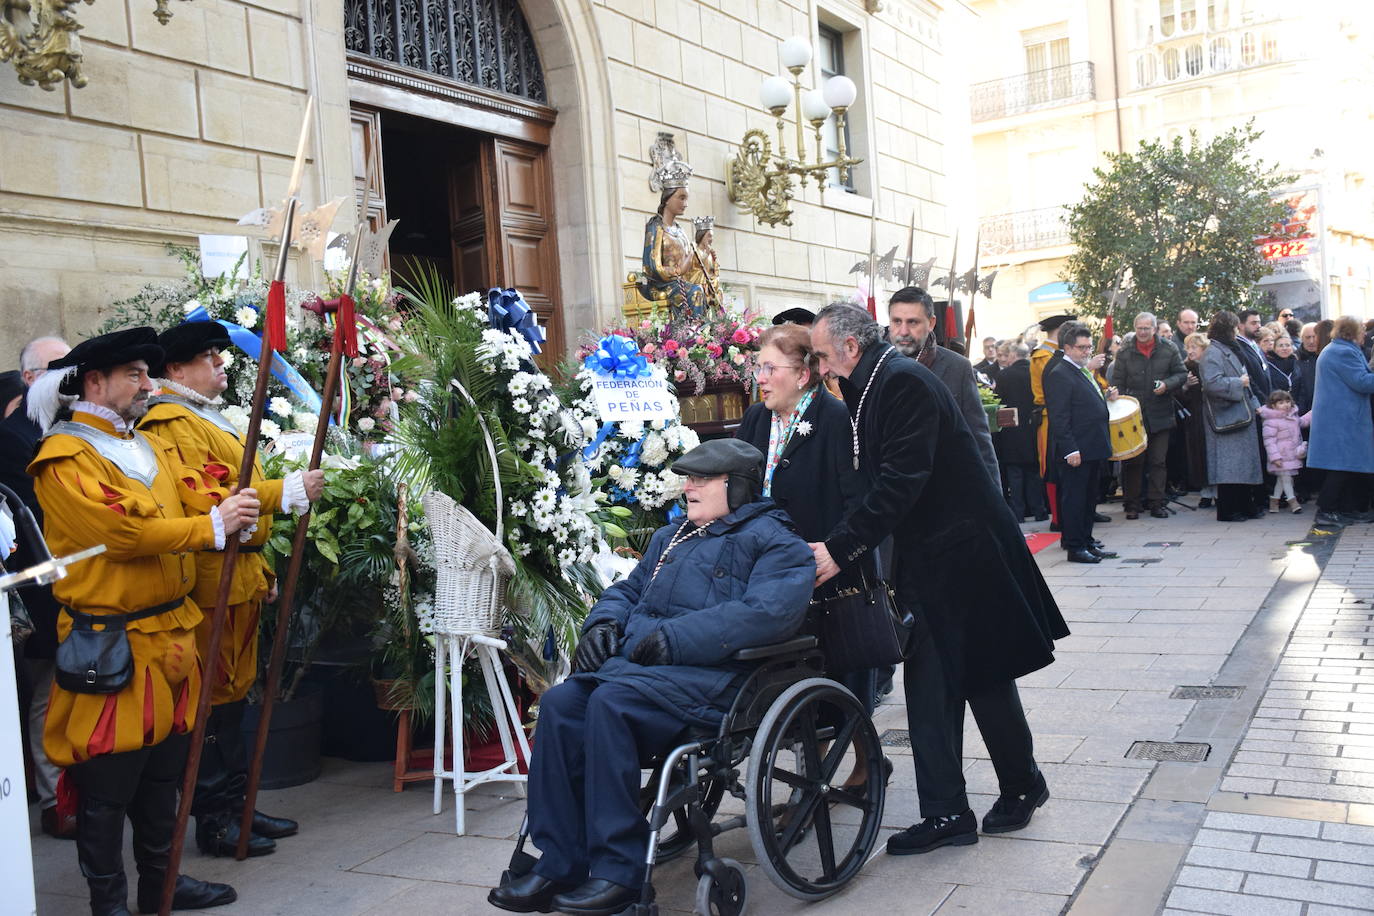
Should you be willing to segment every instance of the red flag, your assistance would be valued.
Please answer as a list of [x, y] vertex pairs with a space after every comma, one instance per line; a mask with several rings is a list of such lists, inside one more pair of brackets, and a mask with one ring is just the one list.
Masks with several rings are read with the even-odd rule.
[[340, 296], [337, 316], [335, 333], [341, 336], [341, 350], [344, 356], [351, 357], [356, 357], [358, 353], [357, 325], [355, 307], [355, 303], [352, 297], [345, 293]]
[[272, 351], [282, 352], [287, 349], [285, 316], [286, 306], [284, 280], [274, 280], [270, 285], [268, 294], [265, 326], [264, 345]]

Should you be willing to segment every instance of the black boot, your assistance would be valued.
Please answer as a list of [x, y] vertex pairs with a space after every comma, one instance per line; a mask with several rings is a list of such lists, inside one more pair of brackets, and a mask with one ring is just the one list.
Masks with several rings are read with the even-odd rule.
[[[139, 874], [137, 898], [139, 911], [144, 914], [158, 912], [162, 898], [162, 888], [168, 865], [176, 817], [178, 780], [174, 778], [151, 779], [145, 777], [128, 811], [133, 827], [133, 851]], [[202, 909], [233, 903], [238, 897], [231, 886], [199, 881], [180, 874], [175, 883], [172, 910]]]
[[80, 868], [89, 885], [91, 911], [94, 916], [129, 916], [127, 879], [123, 867], [123, 825], [126, 811], [123, 806], [103, 801], [83, 791], [78, 805], [76, 842]]
[[[239, 834], [239, 819], [235, 815], [235, 808], [241, 812], [246, 779], [241, 731], [243, 702], [213, 705], [208, 719], [192, 809], [196, 817], [196, 843], [203, 854], [222, 857], [235, 857]], [[270, 839], [253, 835], [249, 842], [248, 856], [259, 856], [275, 851], [275, 843]]]
[[[201, 852], [207, 855], [219, 857], [232, 857], [236, 855], [240, 834], [239, 820], [228, 810], [197, 816], [195, 833], [197, 845]], [[254, 834], [250, 838], [247, 852], [250, 857], [267, 855], [275, 851], [276, 845], [272, 839]]]

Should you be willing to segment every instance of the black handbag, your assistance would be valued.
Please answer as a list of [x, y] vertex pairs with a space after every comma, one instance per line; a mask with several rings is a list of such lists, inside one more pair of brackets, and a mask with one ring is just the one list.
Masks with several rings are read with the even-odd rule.
[[1254, 420], [1254, 410], [1247, 390], [1242, 401], [1246, 408], [1246, 415], [1243, 420], [1237, 420], [1224, 425], [1218, 425], [1210, 399], [1204, 396], [1203, 400], [1204, 412], [1207, 422], [1214, 433], [1219, 434], [1241, 430], [1251, 425]]
[[[109, 615], [90, 615], [67, 608], [62, 609], [73, 619], [72, 631], [57, 647], [55, 659], [55, 681], [58, 686], [70, 692], [88, 694], [111, 694], [119, 692], [130, 683], [133, 675], [133, 661], [126, 630], [126, 623], [172, 610], [184, 604], [184, 598], [127, 614]], [[103, 629], [95, 630], [93, 624], [103, 624]]]
[[828, 598], [814, 600], [820, 611], [820, 646], [824, 655], [827, 674], [840, 674], [903, 662], [909, 653], [911, 636], [915, 626], [914, 614], [900, 606], [894, 591], [887, 582], [876, 576], [877, 585], [868, 586], [868, 577], [864, 575], [862, 587], [845, 589]]

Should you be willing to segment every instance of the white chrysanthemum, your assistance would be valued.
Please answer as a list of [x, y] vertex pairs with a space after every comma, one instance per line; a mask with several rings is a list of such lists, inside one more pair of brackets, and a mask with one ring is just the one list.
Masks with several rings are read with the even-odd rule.
[[364, 417], [358, 420], [357, 425], [360, 431], [365, 433], [370, 432], [375, 428], [376, 424], [372, 418], [368, 417]]
[[270, 399], [269, 404], [270, 412], [274, 415], [283, 418], [290, 418], [292, 415], [292, 407], [290, 402], [287, 398], [278, 396]]
[[224, 408], [221, 412], [224, 417], [233, 425], [240, 435], [245, 434], [247, 430], [249, 421], [248, 413], [241, 407], [232, 405]]
[[281, 434], [281, 429], [279, 425], [272, 420], [264, 418], [260, 423], [260, 435], [264, 438], [271, 440], [277, 439]]
[[663, 436], [655, 432], [651, 432], [644, 439], [641, 451], [641, 460], [645, 465], [656, 466], [661, 465], [668, 460], [669, 454], [667, 445]]
[[512, 501], [507, 507], [508, 514], [514, 517], [525, 517], [527, 510], [526, 505], [520, 501]]
[[202, 307], [202, 303], [197, 299], [193, 298], [184, 302], [182, 308], [184, 314], [188, 315]]
[[622, 473], [620, 474], [617, 482], [623, 489], [630, 490], [634, 490], [639, 478], [639, 470], [632, 468], [622, 468]]
[[511, 403], [512, 409], [521, 415], [530, 413], [531, 407], [528, 401], [523, 397], [515, 397]]
[[684, 452], [690, 451], [700, 445], [700, 438], [694, 430], [685, 425], [679, 425], [679, 441], [681, 450]]
[[299, 430], [310, 433], [314, 432], [318, 425], [318, 415], [303, 411], [297, 411], [292, 414], [292, 419], [294, 427]]
[[565, 567], [576, 563], [578, 559], [578, 552], [570, 548], [566, 548], [558, 552], [558, 561], [559, 565]]
[[667, 423], [662, 419], [653, 419], [650, 424], [651, 428], [655, 430], [663, 430]]
[[607, 473], [610, 478], [618, 482], [623, 474], [625, 469], [619, 465], [614, 465], [609, 468]]
[[552, 512], [555, 508], [557, 503], [557, 495], [555, 490], [551, 488], [545, 488], [538, 491], [531, 499], [531, 505], [534, 511]]
[[247, 329], [251, 329], [256, 325], [258, 318], [258, 311], [248, 306], [243, 306], [236, 310], [234, 314], [234, 322]]
[[223, 350], [220, 354], [223, 367], [226, 370], [233, 364], [235, 357], [233, 352], [229, 350]]
[[513, 396], [517, 396], [525, 394], [529, 389], [531, 380], [535, 377], [523, 371], [514, 374], [508, 382], [508, 392]]
[[631, 441], [637, 441], [644, 433], [644, 425], [643, 421], [628, 421], [620, 423], [619, 433], [621, 437]]
[[583, 417], [580, 421], [581, 429], [585, 439], [589, 441], [595, 438], [599, 429], [599, 424], [591, 417]]

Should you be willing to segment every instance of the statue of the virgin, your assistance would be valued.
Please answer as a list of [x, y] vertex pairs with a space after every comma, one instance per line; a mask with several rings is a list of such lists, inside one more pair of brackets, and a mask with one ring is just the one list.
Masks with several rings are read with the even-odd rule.
[[703, 271], [701, 257], [696, 247], [692, 222], [684, 217], [688, 202], [688, 184], [693, 168], [674, 151], [654, 169], [651, 185], [661, 193], [657, 213], [646, 222], [642, 260], [643, 266], [641, 289], [646, 299], [666, 301], [671, 318], [704, 317], [708, 300], [707, 290], [695, 275]]

